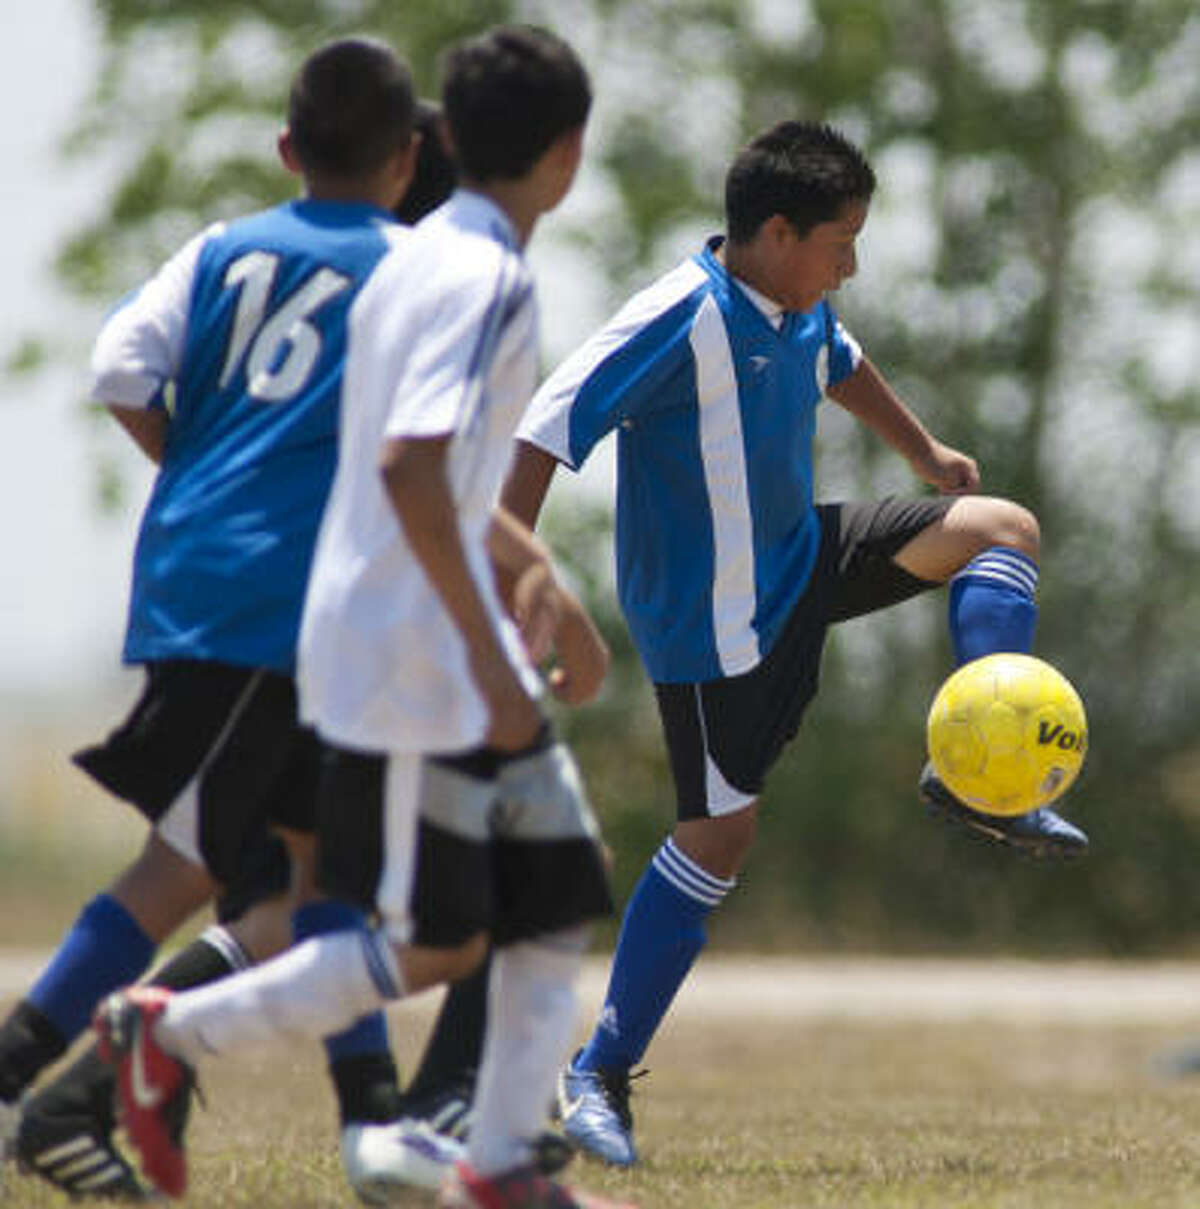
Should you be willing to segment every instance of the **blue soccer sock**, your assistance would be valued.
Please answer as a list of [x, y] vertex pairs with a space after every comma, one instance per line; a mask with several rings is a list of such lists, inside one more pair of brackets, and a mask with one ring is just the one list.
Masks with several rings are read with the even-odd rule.
[[1031, 557], [1013, 548], [997, 546], [987, 549], [970, 561], [951, 581], [949, 605], [950, 631], [957, 665], [997, 652], [1028, 653], [1032, 647], [1037, 615], [1035, 599], [1039, 567]]
[[26, 997], [27, 1001], [38, 1009], [61, 1031], [64, 1042], [70, 1043], [88, 1026], [95, 1007], [104, 996], [136, 981], [147, 968], [157, 946], [122, 904], [110, 894], [100, 894], [85, 906], [51, 960]]
[[715, 878], [679, 850], [672, 838], [667, 838], [647, 867], [626, 907], [602, 1014], [592, 1037], [574, 1063], [580, 1069], [626, 1070], [640, 1060], [706, 940], [705, 920], [736, 884], [736, 879]]
[[[293, 937], [298, 942], [316, 936], [342, 931], [367, 930], [364, 913], [350, 904], [334, 900], [322, 900], [306, 904], [293, 914]], [[362, 1017], [354, 1024], [341, 1032], [325, 1038], [324, 1043], [328, 1058], [331, 1064], [341, 1060], [389, 1053], [386, 1021], [382, 1012], [376, 1011]]]

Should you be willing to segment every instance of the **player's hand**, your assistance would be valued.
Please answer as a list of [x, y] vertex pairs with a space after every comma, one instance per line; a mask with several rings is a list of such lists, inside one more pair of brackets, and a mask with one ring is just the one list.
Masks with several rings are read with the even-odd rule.
[[561, 618], [553, 641], [557, 662], [548, 675], [548, 683], [555, 697], [569, 705], [580, 705], [592, 700], [599, 691], [609, 667], [609, 651], [606, 643], [582, 604], [565, 589], [560, 589]]
[[511, 598], [511, 610], [527, 652], [534, 664], [541, 664], [551, 653], [561, 621], [563, 600], [562, 593], [549, 564], [537, 562], [526, 568], [514, 582]]
[[924, 455], [914, 460], [912, 464], [915, 472], [921, 479], [944, 494], [969, 494], [978, 491], [980, 484], [980, 473], [975, 459], [935, 440]]
[[518, 676], [501, 651], [491, 655], [472, 658], [473, 678], [489, 709], [490, 723], [484, 739], [486, 746], [505, 752], [519, 752], [531, 746], [544, 726], [544, 719], [536, 703], [525, 690]]

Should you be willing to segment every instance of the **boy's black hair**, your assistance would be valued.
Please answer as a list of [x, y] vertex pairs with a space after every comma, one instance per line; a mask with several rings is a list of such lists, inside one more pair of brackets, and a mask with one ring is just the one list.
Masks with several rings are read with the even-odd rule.
[[414, 224], [449, 198], [457, 183], [457, 168], [443, 138], [440, 105], [423, 99], [417, 102], [415, 129], [422, 137], [418, 151], [413, 180], [403, 198], [392, 211], [398, 220], [408, 224]]
[[407, 145], [412, 133], [416, 100], [409, 68], [385, 42], [363, 37], [350, 37], [328, 42], [305, 60], [292, 83], [288, 106], [288, 124], [295, 152], [304, 170], [350, 180], [364, 177], [378, 169], [391, 154]]
[[462, 176], [483, 183], [496, 179], [509, 180], [523, 176], [559, 137], [585, 124], [590, 108], [592, 94], [587, 72], [570, 45], [550, 32], [533, 26], [500, 26], [451, 48], [444, 61], [442, 99]]
[[803, 238], [814, 225], [836, 219], [847, 204], [870, 200], [876, 185], [874, 173], [862, 152], [839, 132], [825, 124], [790, 120], [779, 123], [756, 137], [737, 155], [727, 174], [725, 194], [727, 233], [731, 243], [747, 243], [773, 214], [786, 218]]

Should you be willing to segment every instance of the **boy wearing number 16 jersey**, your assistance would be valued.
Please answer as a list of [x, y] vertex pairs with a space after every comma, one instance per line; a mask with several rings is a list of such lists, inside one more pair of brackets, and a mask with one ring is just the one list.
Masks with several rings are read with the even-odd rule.
[[[290, 918], [286, 860], [265, 870], [260, 857], [278, 855], [272, 831], [285, 837], [303, 885], [311, 841], [319, 744], [298, 719], [293, 675], [300, 614], [316, 532], [334, 470], [348, 309], [388, 250], [411, 234], [392, 217], [414, 175], [417, 110], [409, 70], [388, 46], [371, 39], [342, 39], [315, 51], [295, 75], [279, 150], [287, 166], [304, 179], [304, 197], [242, 220], [215, 224], [189, 242], [107, 319], [94, 348], [92, 392], [161, 468], [143, 519], [135, 557], [124, 660], [146, 667], [146, 688], [129, 716], [106, 741], [75, 756], [88, 773], [152, 822], [145, 848], [132, 865], [84, 908], [47, 968], [0, 1029], [0, 1108], [9, 1107], [86, 1026], [98, 999], [141, 976], [161, 940], [217, 894], [222, 917], [238, 923], [208, 932], [155, 977], [167, 986], [195, 985], [275, 953], [293, 938], [357, 925], [359, 912], [341, 904], [309, 903]], [[343, 1118], [343, 1157], [354, 1185], [395, 1179], [396, 1134], [374, 1129], [398, 1114], [397, 1091], [382, 1014], [375, 1013], [327, 1042]], [[23, 1125], [16, 1147], [23, 1163], [74, 1193], [134, 1193], [133, 1175], [111, 1146], [111, 1112], [99, 1112], [96, 1096], [71, 1097], [81, 1132], [68, 1140]], [[70, 1171], [52, 1166], [69, 1149]]]

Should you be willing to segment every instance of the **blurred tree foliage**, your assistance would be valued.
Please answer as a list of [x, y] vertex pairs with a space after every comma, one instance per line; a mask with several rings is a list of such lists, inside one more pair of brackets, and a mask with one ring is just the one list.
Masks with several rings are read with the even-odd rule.
[[[1027, 865], [926, 824], [914, 796], [924, 708], [949, 662], [939, 599], [842, 627], [829, 643], [820, 698], [769, 786], [760, 847], [717, 927], [729, 941], [786, 946], [999, 947], [1037, 951], [1152, 952], [1191, 946], [1200, 909], [1200, 753], [1194, 704], [1200, 700], [1200, 224], [1200, 17], [1192, 0], [447, 0], [435, 4], [371, 0], [95, 0], [105, 43], [103, 72], [72, 148], [118, 156], [119, 184], [61, 256], [62, 275], [82, 293], [111, 296], [134, 281], [200, 223], [284, 197], [293, 187], [269, 156], [290, 69], [319, 38], [363, 29], [389, 36], [411, 59], [424, 92], [434, 90], [437, 51], [449, 39], [502, 19], [538, 20], [571, 37], [593, 67], [598, 89], [589, 171], [572, 240], [613, 301], [695, 247], [719, 222], [723, 169], [745, 137], [785, 115], [829, 119], [868, 149], [882, 182], [861, 248], [861, 273], [837, 305], [876, 363], [941, 437], [979, 457], [988, 491], [1026, 501], [1041, 516], [1045, 551], [1039, 650], [1075, 679], [1090, 707], [1093, 751], [1070, 809], [1091, 831], [1095, 850], [1082, 865], [1056, 870]], [[553, 497], [549, 529], [600, 612], [619, 658], [604, 702], [562, 720], [580, 751], [627, 889], [672, 816], [671, 796], [651, 701], [611, 598], [606, 507], [568, 501], [560, 488]], [[830, 408], [823, 422], [819, 483], [826, 498], [915, 489], [906, 466]]]

